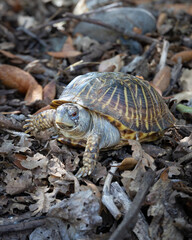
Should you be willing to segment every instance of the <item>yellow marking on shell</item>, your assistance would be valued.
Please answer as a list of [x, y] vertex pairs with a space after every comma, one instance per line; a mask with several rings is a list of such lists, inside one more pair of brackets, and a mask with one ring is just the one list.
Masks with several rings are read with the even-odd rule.
[[[77, 96], [80, 96], [84, 91], [88, 85], [88, 82], [84, 87], [78, 94]], [[91, 86], [91, 88], [92, 88], [92, 87]], [[89, 88], [89, 90], [90, 90], [90, 89]]]
[[109, 105], [116, 91], [117, 87], [118, 86], [116, 86], [113, 91], [109, 99], [103, 106], [103, 108], [104, 108]]
[[157, 97], [155, 93], [155, 89], [154, 92], [151, 88], [151, 95], [149, 95], [154, 97], [151, 99], [151, 100], [153, 108], [152, 116], [154, 113], [154, 115], [151, 119], [153, 120], [154, 119], [160, 131], [161, 130], [162, 132], [162, 129], [160, 125], [159, 124], [158, 119], [157, 121], [157, 116], [156, 111], [159, 109], [155, 109], [154, 101], [155, 102], [157, 102], [157, 98], [155, 97]]
[[146, 109], [145, 116], [146, 114], [145, 121], [145, 126], [147, 130], [149, 130], [149, 126], [148, 113], [148, 103], [145, 92], [143, 87], [141, 87], [143, 94], [145, 102]]
[[139, 107], [140, 109], [139, 113], [140, 117], [140, 121], [142, 121], [142, 100], [140, 96], [139, 101]]
[[139, 85], [135, 84], [135, 96], [137, 99], [138, 95], [138, 86]]
[[97, 84], [97, 81], [94, 81], [94, 82], [90, 88], [89, 89], [87, 93], [85, 98], [88, 99], [89, 97], [89, 95], [91, 91], [94, 87], [95, 84]]
[[[128, 87], [132, 97], [134, 105], [135, 105], [135, 113], [136, 111], [137, 113], [137, 108], [134, 96], [133, 95], [132, 89], [130, 88], [130, 84], [127, 84], [127, 88]], [[132, 115], [132, 120], [134, 117], [134, 111], [132, 111]], [[131, 108], [131, 110], [133, 110], [134, 108]]]
[[159, 129], [162, 131], [161, 125], [160, 127], [158, 120], [157, 122], [157, 118], [155, 118], [155, 121]]
[[127, 89], [128, 88], [124, 87], [124, 97], [126, 108], [125, 116], [128, 117], [128, 100]]
[[120, 99], [120, 95], [118, 93], [117, 98], [117, 100], [114, 110], [117, 110], [119, 103]]
[[98, 100], [100, 102], [101, 102], [103, 98], [111, 88], [108, 88], [104, 93]]

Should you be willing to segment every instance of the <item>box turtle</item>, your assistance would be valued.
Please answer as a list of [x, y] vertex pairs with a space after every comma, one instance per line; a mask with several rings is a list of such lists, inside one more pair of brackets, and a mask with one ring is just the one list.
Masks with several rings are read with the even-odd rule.
[[175, 119], [162, 98], [154, 88], [146, 81], [131, 75], [120, 73], [105, 73], [92, 72], [77, 77], [68, 84], [64, 89], [59, 99], [53, 100], [51, 104], [52, 109], [46, 110], [26, 120], [27, 122], [24, 126], [27, 133], [46, 129], [54, 126], [60, 136], [59, 140], [65, 143], [75, 146], [81, 146], [86, 148], [83, 157], [83, 167], [78, 170], [76, 177], [83, 177], [91, 174], [96, 164], [99, 154], [100, 149], [118, 148], [128, 144], [128, 139], [135, 139], [139, 141], [152, 141], [157, 139], [162, 136], [166, 129], [174, 125]]

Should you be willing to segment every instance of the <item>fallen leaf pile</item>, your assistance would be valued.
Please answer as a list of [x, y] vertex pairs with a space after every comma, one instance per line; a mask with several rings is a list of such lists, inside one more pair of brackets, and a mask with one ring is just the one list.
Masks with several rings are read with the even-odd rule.
[[[19, 0], [15, 1], [6, 0], [0, 2], [0, 168], [0, 239], [4, 240], [23, 239], [38, 240], [42, 239], [59, 240], [101, 239], [160, 240], [185, 240], [192, 239], [192, 52], [192, 30], [191, 26], [192, 12], [192, 1], [158, 1], [148, 0], [112, 1], [78, 0], [74, 1], [61, 0], [38, 1]], [[162, 138], [154, 142], [139, 143], [135, 140], [129, 140], [129, 145], [122, 148], [100, 152], [99, 160], [93, 173], [85, 178], [78, 179], [74, 176], [82, 165], [84, 149], [68, 146], [58, 141], [57, 131], [53, 128], [38, 132], [31, 136], [24, 132], [23, 126], [27, 117], [50, 108], [51, 101], [58, 98], [67, 84], [77, 76], [89, 72], [123, 72], [147, 80], [160, 94], [177, 120], [174, 127], [167, 130]]]

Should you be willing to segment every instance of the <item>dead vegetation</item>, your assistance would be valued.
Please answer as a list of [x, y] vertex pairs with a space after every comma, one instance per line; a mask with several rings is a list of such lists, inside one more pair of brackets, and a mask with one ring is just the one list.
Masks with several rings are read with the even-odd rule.
[[[59, 239], [63, 240], [74, 239], [132, 239], [147, 240], [152, 239], [173, 240], [192, 239], [192, 75], [192, 1], [154, 1], [150, 0], [124, 1], [73, 1], [45, 0], [37, 1], [19, 0], [15, 1], [7, 0], [0, 3], [0, 116], [0, 240], [13, 239]], [[120, 71], [142, 77], [150, 82], [164, 98], [177, 120], [175, 127], [167, 131], [163, 138], [155, 142], [142, 144], [129, 139], [130, 146], [101, 153], [94, 173], [89, 177], [79, 180], [74, 175], [81, 164], [83, 150], [60, 144], [51, 129], [40, 133], [35, 138], [23, 132], [23, 124], [28, 115], [48, 108], [51, 101], [59, 96], [63, 89], [75, 76], [94, 71], [106, 72]], [[121, 21], [125, 10], [130, 13], [126, 24]], [[138, 13], [138, 6], [145, 9]], [[106, 16], [108, 11], [113, 13]]]

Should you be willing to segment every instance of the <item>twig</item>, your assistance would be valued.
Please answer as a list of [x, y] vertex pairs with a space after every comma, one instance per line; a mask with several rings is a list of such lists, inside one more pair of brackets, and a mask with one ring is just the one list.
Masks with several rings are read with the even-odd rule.
[[[132, 202], [129, 197], [118, 183], [119, 182], [113, 182], [111, 185], [111, 191], [113, 195], [115, 204], [119, 206], [119, 204], [124, 214], [126, 214], [126, 212], [130, 210], [131, 204]], [[149, 234], [148, 231], [148, 227], [149, 227], [146, 221], [144, 216], [141, 211], [140, 212], [138, 215], [138, 220], [133, 229], [133, 231], [139, 240], [150, 240]]]
[[51, 21], [48, 23], [46, 23], [37, 27], [36, 29], [40, 29], [45, 27], [48, 26], [61, 22], [71, 19], [74, 19], [82, 22], [86, 22], [98, 25], [112, 30], [121, 34], [125, 36], [147, 44], [150, 44], [154, 42], [158, 42], [158, 40], [148, 37], [144, 35], [133, 33], [135, 32], [129, 33], [125, 32], [127, 31], [122, 30], [119, 28], [114, 27], [106, 23], [99, 21], [95, 19], [89, 18], [87, 18], [85, 14], [77, 15], [72, 14], [67, 12], [68, 13], [65, 13], [63, 18], [57, 20]]
[[128, 233], [133, 229], [137, 221], [139, 210], [140, 212], [140, 208], [147, 194], [149, 189], [153, 183], [155, 178], [155, 172], [150, 169], [145, 173], [141, 186], [134, 199], [131, 205], [130, 210], [126, 213], [124, 218], [123, 220], [116, 230], [112, 235], [110, 238], [110, 240], [117, 240], [121, 239], [121, 240], [126, 238]]
[[179, 59], [177, 64], [175, 64], [172, 70], [171, 75], [171, 84], [170, 86], [164, 94], [164, 96], [170, 95], [169, 94], [178, 80], [179, 80], [181, 74], [182, 68], [182, 66], [181, 59]]
[[11, 121], [11, 119], [9, 119], [2, 114], [0, 112], [0, 129], [4, 129], [4, 130], [8, 129], [19, 131], [23, 131], [22, 125], [18, 123]]
[[102, 12], [112, 8], [119, 7], [123, 6], [123, 3], [121, 2], [116, 2], [118, 3], [114, 3], [107, 5], [104, 6], [93, 10], [90, 10], [90, 11], [83, 14], [83, 15], [87, 16], [85, 15], [90, 15], [90, 14]]
[[113, 176], [113, 175], [116, 171], [118, 167], [114, 167], [112, 166], [105, 180], [104, 187], [103, 186], [102, 202], [106, 207], [115, 219], [117, 220], [121, 217], [121, 213], [118, 209], [114, 203], [113, 198], [113, 197], [110, 193], [110, 186]]
[[163, 47], [161, 55], [160, 61], [157, 67], [157, 72], [159, 71], [165, 66], [167, 58], [167, 55], [170, 43], [169, 45], [169, 42], [166, 40], [164, 40], [163, 43]]
[[25, 222], [27, 221], [12, 224], [6, 225], [0, 225], [0, 232], [3, 233], [7, 232], [18, 231], [30, 229], [38, 227], [44, 225], [47, 221], [47, 219], [45, 218], [41, 219], [37, 219], [29, 221]]
[[187, 162], [192, 159], [192, 152], [189, 153], [182, 157], [178, 159], [178, 163], [180, 164], [184, 164], [182, 163]]
[[39, 38], [39, 37], [28, 29], [27, 29], [24, 27], [19, 27], [16, 29], [25, 33], [25, 34], [38, 41], [42, 46], [46, 47], [47, 46], [45, 42]]
[[127, 73], [133, 73], [136, 69], [142, 65], [144, 61], [150, 57], [152, 53], [155, 48], [157, 43], [155, 42], [154, 41], [151, 45], [142, 56], [137, 56], [127, 65], [123, 67], [123, 71]]

